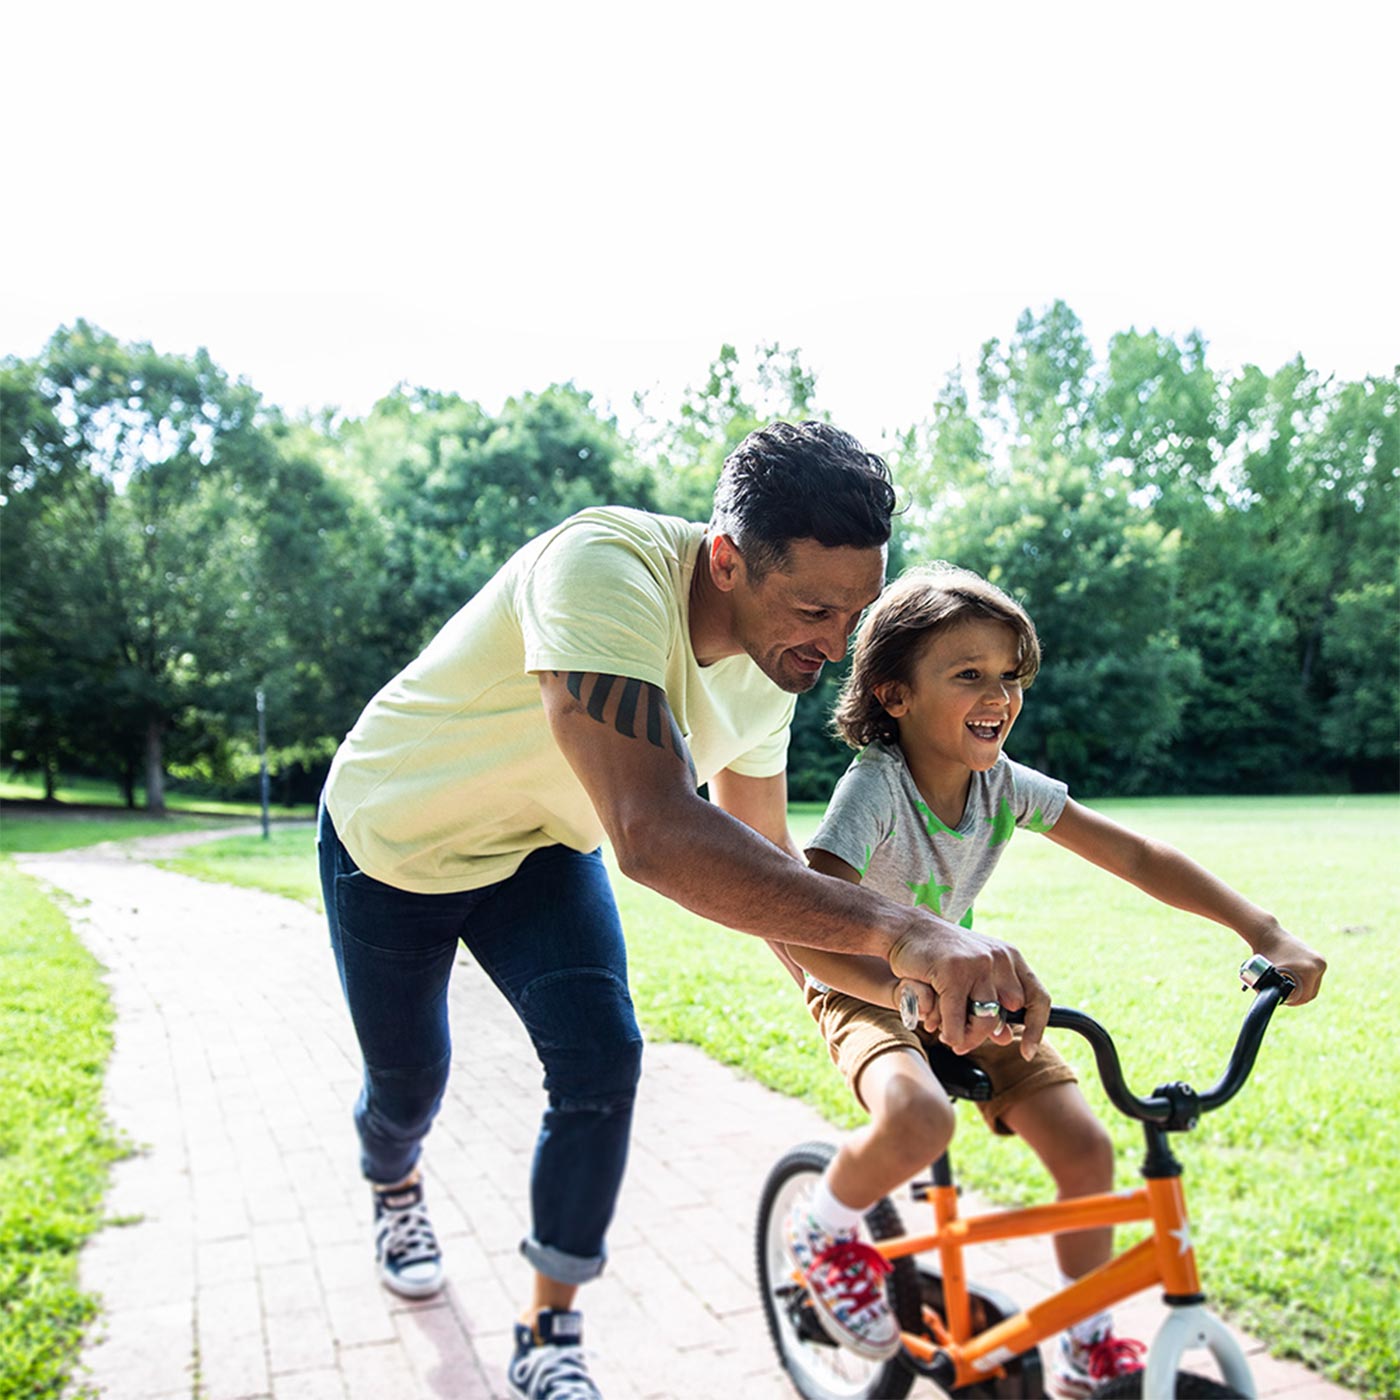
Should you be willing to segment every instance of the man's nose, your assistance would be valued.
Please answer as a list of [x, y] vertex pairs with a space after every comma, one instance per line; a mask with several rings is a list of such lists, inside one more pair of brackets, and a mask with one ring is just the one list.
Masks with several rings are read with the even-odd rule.
[[823, 656], [832, 663], [838, 663], [844, 659], [849, 645], [849, 635], [839, 627], [819, 642], [819, 648]]

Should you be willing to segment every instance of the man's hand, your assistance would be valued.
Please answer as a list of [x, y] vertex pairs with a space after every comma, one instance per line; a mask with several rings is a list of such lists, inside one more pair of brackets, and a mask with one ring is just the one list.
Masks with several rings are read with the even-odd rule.
[[1001, 1017], [972, 1016], [972, 1001], [999, 1003], [1006, 1011], [1025, 1010], [1025, 1029], [1020, 1043], [1023, 1058], [1032, 1059], [1045, 1031], [1050, 1009], [1050, 997], [1015, 947], [941, 920], [923, 911], [913, 911], [914, 924], [892, 947], [888, 960], [895, 977], [928, 983], [938, 1000], [935, 1008], [941, 1040], [962, 1055], [988, 1039], [1009, 1044], [1013, 1034]]
[[1251, 941], [1254, 951], [1268, 958], [1279, 971], [1287, 973], [1298, 985], [1285, 1004], [1297, 1006], [1310, 1001], [1318, 995], [1321, 981], [1327, 966], [1325, 959], [1279, 925], [1275, 924], [1268, 933]]

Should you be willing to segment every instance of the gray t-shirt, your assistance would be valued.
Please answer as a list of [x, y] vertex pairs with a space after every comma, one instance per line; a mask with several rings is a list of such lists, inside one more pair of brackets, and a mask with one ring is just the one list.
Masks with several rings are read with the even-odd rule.
[[807, 847], [829, 852], [859, 871], [864, 884], [903, 904], [926, 907], [947, 920], [970, 926], [972, 906], [1017, 827], [1047, 833], [1059, 820], [1068, 796], [1066, 785], [1002, 756], [987, 772], [973, 772], [964, 814], [956, 829], [943, 824], [921, 797], [899, 747], [876, 742], [861, 751], [838, 783], [819, 828]]

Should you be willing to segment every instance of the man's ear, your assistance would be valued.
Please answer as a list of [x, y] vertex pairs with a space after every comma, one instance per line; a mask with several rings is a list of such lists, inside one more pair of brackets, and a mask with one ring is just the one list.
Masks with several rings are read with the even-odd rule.
[[732, 539], [725, 534], [717, 534], [708, 541], [710, 577], [715, 586], [722, 592], [732, 591], [744, 570], [744, 561]]
[[872, 690], [875, 698], [892, 718], [899, 718], [908, 711], [908, 701], [905, 687], [899, 681], [889, 681], [877, 684]]

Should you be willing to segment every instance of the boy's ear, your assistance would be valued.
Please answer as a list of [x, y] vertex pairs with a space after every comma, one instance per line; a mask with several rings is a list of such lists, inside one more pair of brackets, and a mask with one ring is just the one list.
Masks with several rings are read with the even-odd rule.
[[908, 711], [908, 702], [905, 688], [899, 681], [891, 681], [878, 684], [873, 688], [873, 694], [887, 713], [893, 718], [898, 718]]

